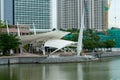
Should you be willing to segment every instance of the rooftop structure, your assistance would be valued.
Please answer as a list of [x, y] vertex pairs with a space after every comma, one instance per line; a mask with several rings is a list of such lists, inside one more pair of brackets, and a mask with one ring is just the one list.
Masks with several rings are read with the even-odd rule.
[[35, 43], [43, 41], [41, 42], [43, 42], [47, 40], [54, 39], [59, 39], [63, 37], [68, 34], [69, 34], [69, 32], [57, 31], [52, 31], [50, 32], [44, 33], [33, 35], [28, 35], [18, 36], [19, 40], [20, 38], [23, 44]]
[[[29, 28], [31, 27], [28, 25], [18, 25], [18, 26], [20, 30], [20, 35], [28, 35], [30, 32]], [[18, 35], [18, 29], [16, 25], [9, 25], [9, 33], [16, 35]], [[5, 28], [1, 28], [0, 31], [0, 33], [7, 33], [7, 29]]]
[[18, 37], [21, 41], [22, 44], [21, 45], [20, 51], [22, 54], [23, 50], [22, 52], [22, 47], [23, 47], [28, 44], [29, 44], [29, 52], [32, 52], [33, 50], [33, 46], [36, 47], [35, 50], [38, 46], [39, 49], [40, 47], [43, 52], [43, 54], [45, 54], [44, 51], [44, 46], [45, 48], [44, 43], [47, 41], [53, 39], [59, 39], [63, 37], [68, 34], [69, 34], [69, 32], [57, 31], [50, 31], [52, 32], [43, 33], [39, 34], [29, 35], [18, 36]]

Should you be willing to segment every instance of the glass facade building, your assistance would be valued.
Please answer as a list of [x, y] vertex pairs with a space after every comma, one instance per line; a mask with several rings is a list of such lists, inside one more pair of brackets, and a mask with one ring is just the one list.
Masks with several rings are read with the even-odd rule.
[[14, 5], [14, 24], [28, 24], [32, 27], [30, 28], [33, 29], [33, 23], [36, 29], [51, 29], [51, 0], [15, 0], [13, 1]]
[[9, 24], [15, 25], [18, 24], [26, 24], [30, 26], [31, 28], [31, 30], [33, 30], [33, 26], [35, 26], [35, 27], [38, 32], [42, 30], [46, 31], [50, 31], [52, 26], [52, 18], [51, 20], [52, 12], [52, 8], [51, 3], [52, 5], [52, 0], [0, 0], [0, 19], [4, 21], [7, 20], [8, 20]]

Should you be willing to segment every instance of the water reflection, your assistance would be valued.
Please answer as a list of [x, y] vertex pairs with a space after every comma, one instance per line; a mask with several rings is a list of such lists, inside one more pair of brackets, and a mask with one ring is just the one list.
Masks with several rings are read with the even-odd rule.
[[[18, 78], [18, 74], [17, 76], [16, 72], [14, 72], [14, 71], [11, 67], [6, 65], [7, 66], [0, 66], [0, 80], [19, 80]], [[13, 67], [14, 67], [14, 66], [13, 65]]]
[[94, 62], [94, 64], [90, 62], [88, 63], [84, 63], [83, 69], [84, 79], [85, 80], [110, 80], [109, 73], [109, 65], [105, 62], [106, 63], [102, 62], [97, 63], [99, 62]]
[[83, 80], [83, 68], [81, 64], [77, 64], [77, 80]]
[[111, 80], [120, 80], [120, 59], [115, 59], [111, 61], [109, 65], [110, 67], [110, 76]]
[[99, 62], [93, 62], [77, 63], [71, 63], [55, 64], [19, 64], [7, 66], [8, 65], [0, 66], [0, 80], [116, 80], [120, 78], [119, 75], [120, 71], [119, 67], [120, 69], [120, 64], [117, 63], [120, 63], [120, 59], [112, 59], [114, 60], [110, 60]]

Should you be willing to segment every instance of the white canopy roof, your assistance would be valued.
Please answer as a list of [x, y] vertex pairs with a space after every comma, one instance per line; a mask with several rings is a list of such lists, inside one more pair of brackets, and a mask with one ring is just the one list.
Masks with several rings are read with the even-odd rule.
[[21, 39], [21, 41], [23, 44], [24, 46], [24, 44], [33, 43], [36, 41], [46, 41], [50, 39], [59, 39], [63, 37], [68, 34], [69, 34], [69, 32], [57, 31], [58, 30], [54, 31], [38, 34], [34, 35], [28, 35], [18, 36], [19, 39]]
[[51, 54], [67, 46], [69, 46], [73, 44], [76, 44], [76, 42], [64, 40], [59, 39], [55, 39], [53, 40], [47, 40], [49, 41], [45, 42], [44, 47], [48, 47], [57, 48], [56, 50], [51, 53]]

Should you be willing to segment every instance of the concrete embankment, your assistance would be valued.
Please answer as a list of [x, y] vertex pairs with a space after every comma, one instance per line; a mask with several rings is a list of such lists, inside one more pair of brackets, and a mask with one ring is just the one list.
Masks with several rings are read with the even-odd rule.
[[101, 56], [104, 57], [109, 57], [120, 56], [120, 52], [104, 52], [104, 54], [103, 52]]
[[[29, 56], [23, 55], [25, 56], [19, 56], [21, 57], [15, 56], [16, 57], [12, 56], [4, 57], [0, 57], [0, 64], [17, 64], [22, 63], [20, 64], [29, 63], [55, 63], [70, 62], [77, 62], [88, 61], [97, 60], [95, 59], [91, 59], [87, 57], [81, 57], [83, 56], [76, 57], [78, 56], [73, 56], [59, 57], [52, 57], [44, 56], [46, 57], [42, 56], [35, 56], [31, 55], [33, 56]], [[104, 52], [100, 53], [94, 53], [93, 57], [94, 56], [97, 54], [101, 54], [101, 57], [107, 57], [120, 56], [120, 52]]]
[[7, 57], [9, 58], [5, 57], [7, 58], [0, 58], [0, 64], [13, 64], [26, 63], [35, 63], [40, 62], [46, 59], [46, 57], [9, 57], [11, 58]]
[[111, 57], [115, 57], [120, 56], [120, 52], [116, 51], [112, 52], [97, 52], [91, 53], [87, 53], [87, 55], [91, 55], [96, 57], [99, 58]]
[[20, 64], [29, 63], [56, 63], [69, 62], [77, 62], [86, 61], [90, 61], [94, 60], [89, 58], [83, 57], [79, 57], [75, 56], [77, 57], [73, 56], [75, 57], [72, 56], [70, 57], [12, 57], [8, 58], [10, 57], [6, 58], [0, 58], [0, 64], [17, 64], [22, 63]]

